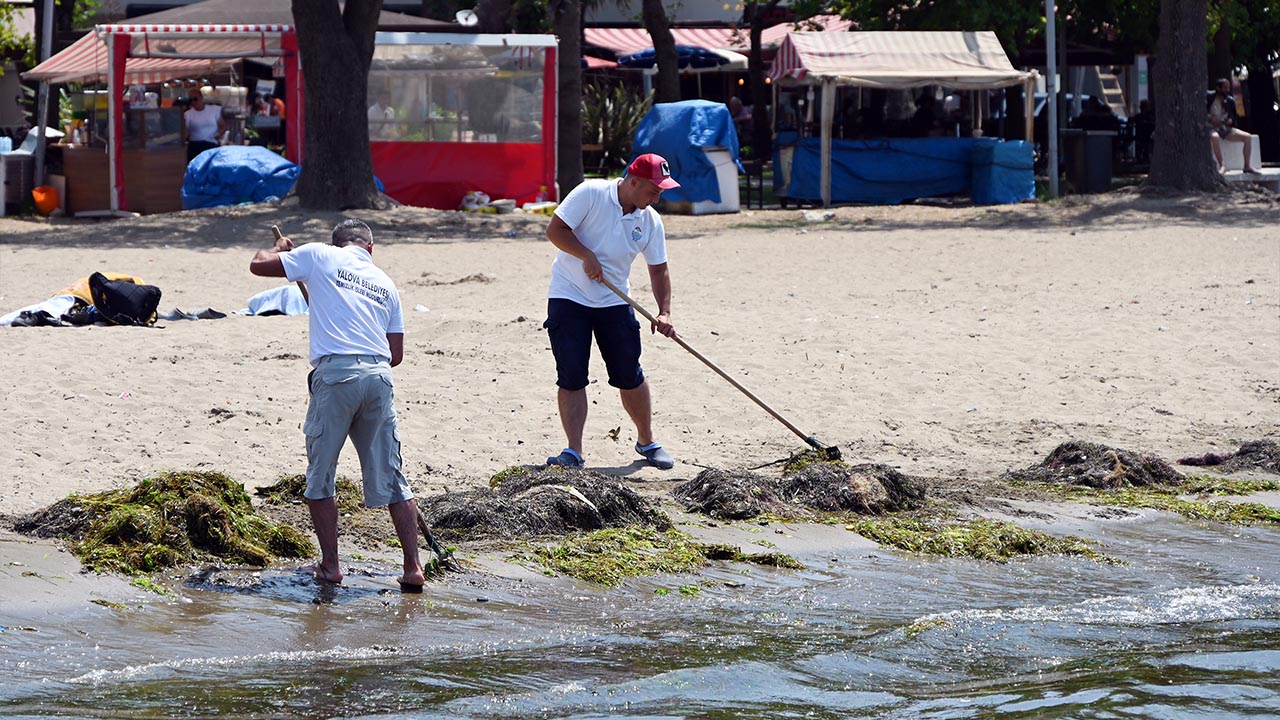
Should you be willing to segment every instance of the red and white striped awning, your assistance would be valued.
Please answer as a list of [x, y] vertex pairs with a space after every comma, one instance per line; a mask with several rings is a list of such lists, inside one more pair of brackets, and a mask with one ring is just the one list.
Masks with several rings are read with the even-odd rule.
[[131, 45], [123, 79], [127, 85], [159, 82], [177, 77], [209, 74], [247, 57], [275, 57], [283, 54], [280, 45], [280, 34], [293, 30], [290, 25], [98, 25], [93, 31], [23, 75], [24, 79], [43, 80], [56, 83], [106, 81], [109, 61], [105, 38], [114, 34], [131, 35]]
[[820, 82], [830, 80], [843, 84], [897, 89], [934, 85], [963, 89], [981, 89], [1011, 86], [1025, 82], [1032, 74], [1014, 69], [993, 31], [859, 31], [841, 33], [819, 32], [793, 32], [785, 37], [768, 74], [775, 80], [790, 80], [800, 82]]
[[616, 62], [591, 56], [582, 56], [582, 65], [583, 69], [589, 69], [594, 70], [615, 68], [619, 65]]
[[[647, 30], [640, 28], [585, 28], [585, 41], [589, 44], [611, 50], [620, 55], [625, 55], [651, 48], [654, 44]], [[738, 31], [728, 28], [671, 28], [675, 44], [712, 49], [729, 49], [735, 47], [735, 35]]]
[[[730, 50], [740, 52], [750, 49], [750, 32], [748, 27], [724, 27], [720, 28], [671, 28], [675, 44], [719, 50]], [[585, 28], [585, 39], [587, 43], [614, 51], [619, 55], [631, 54], [654, 46], [648, 31], [641, 28]], [[785, 23], [767, 28], [762, 32], [761, 45], [766, 48], [777, 46], [787, 34], [797, 30], [839, 32], [847, 31], [852, 23], [837, 16], [824, 15], [793, 23]]]

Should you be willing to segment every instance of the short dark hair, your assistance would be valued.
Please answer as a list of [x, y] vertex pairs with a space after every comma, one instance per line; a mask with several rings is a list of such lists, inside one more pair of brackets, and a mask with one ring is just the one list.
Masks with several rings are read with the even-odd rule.
[[1230, 88], [1230, 81], [1226, 78], [1218, 78], [1215, 82], [1215, 88], [1221, 86], [1225, 84]]
[[332, 244], [340, 247], [348, 245], [354, 242], [363, 245], [372, 245], [373, 241], [372, 231], [366, 223], [356, 219], [346, 219], [337, 224], [332, 231]]

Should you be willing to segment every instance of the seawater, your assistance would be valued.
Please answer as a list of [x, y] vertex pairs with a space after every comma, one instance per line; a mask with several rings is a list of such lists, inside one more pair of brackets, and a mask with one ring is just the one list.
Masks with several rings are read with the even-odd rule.
[[[267, 572], [248, 590], [192, 581], [177, 600], [159, 600], [124, 611], [89, 612], [24, 633], [0, 632], [0, 716], [98, 718], [932, 718], [1280, 718], [1280, 530], [1192, 522], [1155, 513], [1091, 526], [1091, 534], [1127, 566], [1067, 558], [1033, 558], [1003, 564], [923, 557], [885, 549], [833, 551], [804, 557], [805, 571], [780, 571], [737, 565], [717, 567], [698, 577], [658, 578], [607, 590], [566, 580], [473, 582], [468, 574], [419, 598], [390, 592], [391, 577], [350, 577], [347, 587], [326, 592], [286, 571]], [[703, 589], [689, 596], [677, 588], [697, 582]]]

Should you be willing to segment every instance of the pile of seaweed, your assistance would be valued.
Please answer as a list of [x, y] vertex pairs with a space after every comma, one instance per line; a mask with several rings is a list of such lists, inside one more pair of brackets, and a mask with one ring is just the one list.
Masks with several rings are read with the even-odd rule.
[[491, 487], [418, 499], [419, 506], [432, 528], [441, 538], [449, 541], [494, 539], [517, 540], [628, 526], [638, 526], [664, 531], [671, 528], [670, 520], [637, 493], [614, 478], [589, 470], [559, 467], [536, 467], [520, 466], [505, 470], [492, 478]]
[[1230, 473], [1256, 469], [1280, 475], [1280, 444], [1268, 439], [1244, 442], [1236, 453], [1228, 454], [1209, 453], [1204, 455], [1179, 459], [1178, 464], [1192, 466], [1211, 466], [1222, 472]]
[[1181, 484], [1185, 478], [1166, 461], [1155, 456], [1083, 441], [1072, 440], [1058, 445], [1041, 463], [1006, 473], [1007, 478], [1016, 482], [1031, 482], [1078, 485], [1104, 490], [1132, 487], [1151, 487], [1174, 486]]
[[127, 573], [149, 572], [186, 563], [212, 560], [263, 567], [275, 557], [309, 557], [315, 553], [311, 541], [292, 526], [270, 522], [256, 513], [243, 486], [219, 472], [165, 472], [143, 480], [133, 487], [90, 495], [72, 495], [48, 507], [18, 519], [14, 530], [39, 537], [62, 539], [87, 568], [100, 572], [111, 571]]
[[676, 488], [674, 494], [686, 510], [729, 520], [754, 518], [764, 513], [788, 517], [803, 517], [818, 513], [848, 512], [870, 514], [879, 514], [922, 507], [925, 499], [924, 484], [888, 466], [876, 464], [847, 465], [843, 462], [816, 461], [796, 466], [794, 470], [776, 478], [745, 470], [706, 469], [690, 481]]

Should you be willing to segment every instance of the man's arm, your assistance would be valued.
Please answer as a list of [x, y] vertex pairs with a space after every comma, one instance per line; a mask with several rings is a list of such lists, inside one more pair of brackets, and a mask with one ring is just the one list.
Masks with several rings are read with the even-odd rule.
[[667, 262], [656, 265], [648, 265], [648, 270], [653, 293], [658, 306], [658, 312], [655, 318], [656, 322], [651, 323], [651, 332], [659, 332], [665, 336], [673, 338], [677, 335], [670, 318], [671, 308], [671, 286], [669, 270]]
[[283, 264], [279, 257], [279, 253], [291, 251], [294, 246], [291, 240], [287, 237], [280, 237], [275, 242], [273, 247], [260, 250], [256, 253], [250, 264], [250, 270], [252, 274], [267, 277], [287, 277]]
[[585, 247], [567, 224], [557, 215], [553, 215], [546, 231], [546, 237], [559, 249], [583, 261], [583, 270], [589, 278], [598, 281], [603, 278], [603, 270], [594, 252]]
[[404, 333], [387, 333], [386, 336], [390, 347], [391, 355], [391, 359], [390, 363], [392, 367], [398, 366], [403, 361], [404, 337]]

